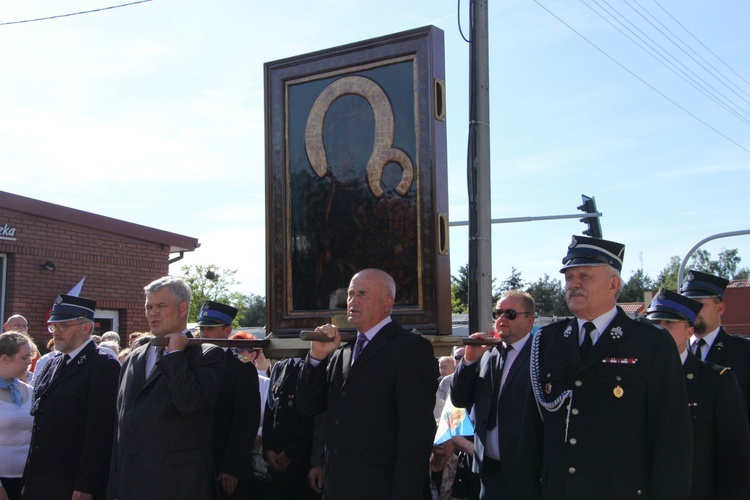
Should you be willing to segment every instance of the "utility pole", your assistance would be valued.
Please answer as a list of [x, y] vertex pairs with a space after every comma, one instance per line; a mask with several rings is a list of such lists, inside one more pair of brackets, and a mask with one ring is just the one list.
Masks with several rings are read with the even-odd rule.
[[489, 93], [488, 18], [488, 0], [474, 0], [470, 5], [470, 89], [468, 157], [469, 241], [468, 297], [469, 303], [469, 333], [486, 331], [491, 327], [492, 294], [491, 236], [490, 209], [490, 126]]

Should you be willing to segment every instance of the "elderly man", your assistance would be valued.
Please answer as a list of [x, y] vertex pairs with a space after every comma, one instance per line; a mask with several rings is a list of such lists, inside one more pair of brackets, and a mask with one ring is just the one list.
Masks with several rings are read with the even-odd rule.
[[[500, 299], [493, 314], [495, 321], [495, 329], [503, 343], [494, 345], [469, 345], [453, 377], [451, 392], [452, 401], [458, 407], [474, 407], [475, 417], [475, 431], [473, 471], [480, 474], [481, 488], [481, 499], [493, 499], [538, 498], [538, 470], [540, 458], [538, 446], [524, 450], [523, 459], [527, 461], [521, 466], [520, 438], [525, 414], [536, 409], [532, 406], [525, 413], [524, 408], [534, 403], [529, 374], [529, 364], [531, 348], [530, 336], [535, 316], [535, 302], [529, 293], [510, 290]], [[486, 341], [488, 335], [476, 332], [469, 337]]]
[[225, 365], [224, 351], [210, 344], [187, 346], [191, 335], [187, 328], [187, 318], [192, 290], [184, 280], [167, 276], [145, 286], [145, 311], [151, 333], [158, 338], [168, 338], [168, 347], [143, 345], [134, 349], [123, 364], [117, 401], [118, 423], [107, 497], [122, 500], [158, 500], [170, 498], [212, 498], [218, 495], [211, 445], [214, 404], [218, 396]]
[[358, 329], [357, 341], [341, 346], [341, 338], [337, 328], [329, 324], [316, 328], [330, 337], [331, 342], [313, 342], [300, 374], [297, 391], [297, 403], [299, 411], [312, 416], [327, 410], [324, 437], [326, 447], [324, 497], [328, 500], [369, 500], [430, 498], [428, 464], [436, 427], [432, 413], [437, 385], [438, 372], [432, 348], [427, 340], [400, 327], [390, 316], [395, 298], [396, 286], [391, 276], [379, 269], [365, 269], [352, 278], [348, 289], [347, 312], [348, 321]]
[[55, 500], [79, 500], [104, 498], [116, 419], [115, 403], [120, 364], [99, 349], [90, 337], [93, 330], [96, 301], [80, 297], [60, 295], [55, 302], [48, 323], [49, 332], [53, 335], [57, 352], [40, 373], [36, 386], [31, 412], [34, 417], [31, 443], [23, 479], [24, 499]]
[[3, 326], [3, 331], [7, 332], [10, 331], [14, 331], [24, 333], [28, 333], [28, 323], [25, 317], [18, 314], [16, 314], [9, 317], [6, 321]]
[[750, 468], [750, 434], [744, 408], [743, 397], [734, 374], [730, 369], [711, 363], [702, 362], [688, 350], [688, 342], [693, 333], [697, 315], [703, 307], [702, 303], [661, 288], [657, 293], [646, 312], [649, 319], [669, 331], [675, 342], [683, 364], [691, 414], [693, 419], [694, 458], [691, 495], [692, 500], [711, 498], [746, 500], [750, 494], [750, 477], [747, 473]]
[[691, 352], [700, 359], [731, 368], [735, 374], [742, 393], [746, 411], [750, 411], [750, 341], [743, 337], [728, 334], [721, 325], [721, 317], [727, 307], [723, 301], [723, 295], [729, 283], [727, 279], [697, 271], [689, 271], [680, 287], [680, 293], [702, 304], [702, 308], [696, 319], [690, 346]]
[[566, 301], [575, 318], [555, 323], [541, 329], [534, 337], [531, 356], [532, 385], [542, 418], [543, 438], [543, 463], [541, 483], [543, 497], [556, 499], [631, 498], [685, 499], [689, 497], [691, 462], [691, 426], [684, 375], [674, 341], [668, 333], [645, 320], [632, 320], [615, 304], [622, 282], [620, 275], [625, 245], [611, 241], [575, 236], [563, 261]]

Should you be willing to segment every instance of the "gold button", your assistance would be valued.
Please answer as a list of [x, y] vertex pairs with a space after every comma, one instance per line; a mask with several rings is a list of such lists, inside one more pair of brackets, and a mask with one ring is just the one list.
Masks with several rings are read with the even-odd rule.
[[575, 438], [571, 438], [569, 441], [571, 445], [573, 445], [577, 444], [577, 440]]
[[579, 411], [579, 410], [574, 408], [574, 409], [571, 410], [571, 413], [574, 415], [578, 415]]
[[575, 382], [575, 386], [577, 387], [581, 387], [583, 385], [582, 382], [583, 381], [577, 380]]
[[568, 471], [570, 474], [574, 474], [576, 473], [576, 469], [574, 467], [570, 467], [568, 470]]

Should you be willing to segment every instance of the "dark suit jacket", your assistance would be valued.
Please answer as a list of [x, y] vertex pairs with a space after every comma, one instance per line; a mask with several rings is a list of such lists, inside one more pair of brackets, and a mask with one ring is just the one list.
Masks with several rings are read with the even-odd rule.
[[436, 429], [433, 413], [438, 375], [437, 363], [430, 344], [426, 339], [406, 331], [394, 321], [383, 327], [363, 350], [355, 363], [351, 365], [354, 341], [342, 346], [317, 367], [312, 367], [308, 358], [301, 371], [297, 391], [298, 407], [301, 412], [313, 416], [327, 409], [325, 428], [326, 456], [324, 497], [328, 500], [351, 500], [420, 499], [428, 486], [428, 464]]
[[731, 368], [737, 378], [738, 384], [743, 395], [746, 411], [750, 411], [750, 341], [746, 338], [729, 334], [721, 327], [704, 361]]
[[[606, 327], [584, 360], [580, 356], [577, 322], [575, 318], [550, 325], [539, 330], [538, 368], [531, 373], [539, 380], [536, 386], [545, 402], [552, 403], [569, 389], [573, 394], [555, 411], [543, 409], [544, 454], [542, 476], [543, 499], [611, 499], [640, 498], [684, 500], [689, 497], [692, 466], [692, 430], [682, 367], [674, 341], [669, 333], [645, 320], [633, 321], [619, 308], [616, 318]], [[534, 365], [534, 349], [532, 345], [532, 365]]]
[[268, 467], [273, 479], [284, 479], [276, 476], [288, 476], [305, 480], [310, 469], [312, 444], [315, 418], [308, 415], [301, 414], [298, 410], [296, 397], [297, 387], [297, 381], [301, 367], [295, 366], [293, 357], [278, 361], [274, 366], [269, 383], [269, 394], [264, 415], [263, 432], [263, 452], [273, 451], [279, 454], [283, 452], [290, 459], [291, 463], [285, 474]]
[[[497, 404], [497, 412], [499, 419], [499, 444], [504, 482], [510, 487], [510, 491], [504, 492], [504, 498], [522, 498], [526, 499], [538, 497], [541, 454], [540, 442], [536, 445], [527, 444], [523, 454], [521, 452], [520, 439], [525, 415], [536, 410], [531, 389], [529, 363], [532, 340], [530, 336], [510, 367], [505, 383], [499, 395], [499, 405], [494, 398], [496, 387], [500, 384], [502, 371], [500, 350], [495, 347], [485, 353], [479, 361], [467, 366], [461, 361], [452, 379], [451, 388], [451, 400], [455, 406], [466, 408], [474, 406], [475, 422], [474, 459], [473, 472], [481, 472], [487, 438], [488, 417], [492, 406]], [[523, 467], [519, 466], [522, 459], [526, 461]]]
[[93, 494], [98, 500], [105, 496], [116, 416], [115, 404], [120, 363], [97, 349], [94, 342], [90, 341], [67, 365], [59, 367], [59, 374], [55, 373], [63, 358], [61, 354], [49, 361], [50, 369], [44, 371], [36, 387], [34, 425], [28, 458], [24, 473], [25, 499], [53, 500], [58, 499], [70, 500], [73, 491], [80, 491]]
[[258, 375], [254, 365], [250, 363], [244, 363], [235, 357], [228, 348], [224, 353], [225, 369], [217, 401], [214, 408], [213, 441], [214, 462], [217, 472], [223, 472], [242, 479], [249, 477], [252, 471], [251, 451], [260, 423], [260, 401]]
[[149, 345], [141, 346], [131, 353], [123, 365], [117, 401], [118, 423], [107, 497], [124, 500], [158, 500], [209, 499], [217, 493], [211, 447], [213, 406], [217, 398], [225, 364], [222, 350], [210, 344], [187, 347], [184, 351], [164, 355], [157, 363], [155, 373], [146, 381], [146, 358]]
[[750, 494], [750, 436], [744, 409], [743, 398], [733, 372], [729, 369], [711, 364], [703, 363], [688, 350], [688, 356], [684, 365], [690, 410], [692, 416], [694, 444], [694, 460], [691, 499], [696, 500], [716, 498], [746, 500]]

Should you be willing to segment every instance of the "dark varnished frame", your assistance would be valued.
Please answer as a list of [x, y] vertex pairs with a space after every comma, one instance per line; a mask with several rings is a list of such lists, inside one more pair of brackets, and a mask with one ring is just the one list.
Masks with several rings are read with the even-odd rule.
[[292, 303], [293, 285], [290, 222], [292, 215], [287, 122], [290, 115], [288, 90], [291, 85], [329, 78], [336, 78], [405, 61], [413, 61], [414, 70], [416, 143], [414, 147], [414, 181], [417, 186], [417, 255], [418, 297], [415, 302], [394, 307], [393, 317], [407, 328], [416, 329], [425, 334], [451, 334], [450, 267], [447, 240], [447, 218], [448, 214], [444, 86], [443, 32], [431, 26], [265, 64], [266, 121], [267, 313], [267, 330], [275, 335], [294, 334], [329, 321], [345, 324], [345, 311], [337, 309], [294, 309]]

